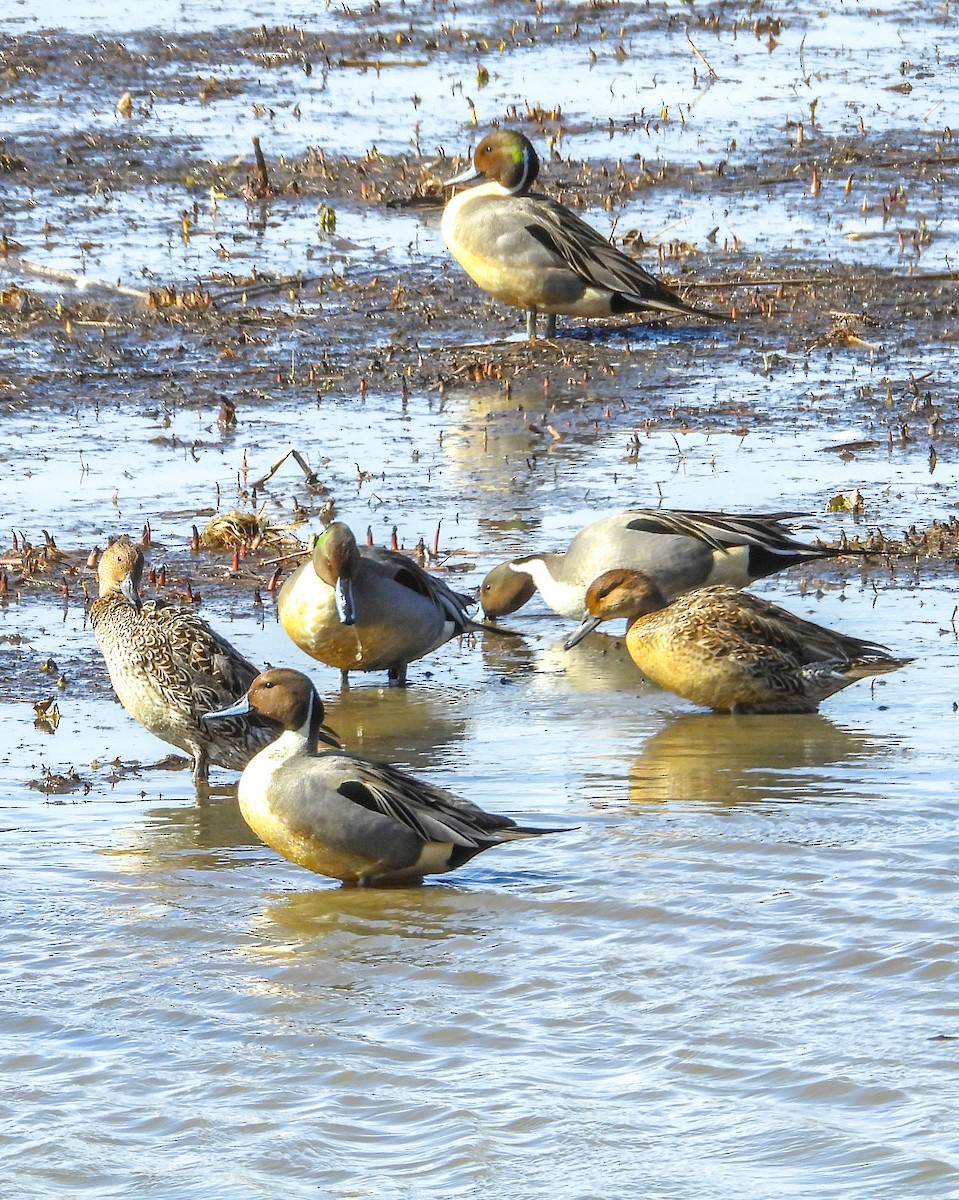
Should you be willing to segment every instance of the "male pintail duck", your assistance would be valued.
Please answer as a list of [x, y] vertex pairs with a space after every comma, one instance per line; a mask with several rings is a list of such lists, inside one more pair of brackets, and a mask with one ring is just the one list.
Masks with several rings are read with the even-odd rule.
[[795, 540], [783, 520], [794, 514], [734, 514], [662, 509], [635, 509], [612, 514], [588, 526], [575, 535], [565, 553], [545, 553], [518, 558], [493, 568], [481, 583], [480, 598], [486, 617], [498, 617], [516, 611], [539, 590], [546, 604], [557, 614], [577, 621], [582, 618], [587, 588], [602, 572], [616, 568], [631, 568], [648, 573], [668, 600], [683, 592], [708, 584], [723, 583], [738, 587], [798, 563], [839, 555], [847, 551], [812, 545]]
[[251, 761], [240, 778], [238, 796], [241, 813], [253, 831], [284, 857], [317, 873], [354, 885], [417, 883], [427, 874], [443, 873], [459, 867], [479, 853], [504, 842], [530, 838], [557, 831], [519, 826], [508, 817], [490, 814], [462, 798], [417, 779], [393, 767], [339, 750], [319, 748], [318, 735], [324, 716], [323, 705], [310, 679], [296, 670], [274, 669], [257, 676], [243, 699], [206, 719], [231, 718], [253, 711], [272, 728], [276, 740]]
[[597, 317], [645, 310], [725, 320], [719, 315], [690, 305], [568, 209], [540, 193], [531, 192], [539, 171], [539, 159], [530, 141], [520, 133], [505, 130], [489, 134], [477, 145], [471, 166], [443, 184], [456, 186], [484, 176], [488, 182], [455, 194], [445, 206], [440, 229], [450, 251], [474, 282], [495, 298], [527, 312], [527, 337], [535, 338], [538, 312], [547, 314], [547, 337], [555, 336], [556, 314]]
[[98, 565], [99, 598], [90, 607], [91, 626], [105, 660], [114, 691], [125, 710], [158, 738], [190, 754], [195, 784], [206, 782], [210, 763], [241, 771], [253, 756], [270, 742], [273, 732], [255, 717], [240, 717], [214, 729], [206, 727], [200, 717], [241, 697], [259, 670], [188, 607], [158, 599], [141, 602], [139, 587], [143, 566], [142, 549], [126, 541], [116, 541], [101, 555]]
[[630, 622], [626, 637], [627, 650], [639, 669], [656, 684], [693, 702], [719, 711], [747, 713], [813, 713], [821, 701], [859, 679], [896, 670], [912, 660], [894, 657], [885, 646], [836, 632], [800, 618], [766, 600], [728, 586], [716, 585], [689, 592], [669, 602], [653, 581], [635, 570], [611, 570], [602, 575], [588, 588], [584, 622], [566, 644], [569, 649], [605, 619], [624, 617]]
[[406, 554], [377, 547], [359, 546], [348, 525], [335, 521], [315, 541], [311, 555], [282, 586], [277, 603], [280, 624], [296, 644], [309, 655], [341, 671], [345, 684], [350, 670], [374, 671], [387, 669], [391, 683], [405, 684], [407, 664], [428, 654], [458, 635], [488, 628], [471, 620], [466, 609], [476, 601], [449, 588], [442, 580], [422, 568]]

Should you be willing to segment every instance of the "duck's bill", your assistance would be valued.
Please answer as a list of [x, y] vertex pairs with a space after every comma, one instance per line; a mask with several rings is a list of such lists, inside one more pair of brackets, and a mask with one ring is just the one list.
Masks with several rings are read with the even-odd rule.
[[564, 644], [564, 649], [568, 651], [574, 647], [590, 633], [597, 629], [601, 622], [600, 618], [586, 617], [577, 630], [568, 638]]
[[203, 714], [204, 719], [212, 719], [234, 717], [246, 715], [251, 712], [248, 696], [245, 695], [233, 704], [233, 705], [223, 709]]
[[481, 177], [481, 172], [476, 169], [475, 166], [471, 165], [459, 174], [449, 179], [443, 181], [443, 186], [450, 186], [470, 182]]
[[356, 614], [354, 598], [351, 580], [347, 577], [341, 576], [337, 581], [334, 588], [334, 597], [337, 614], [342, 624], [347, 625], [353, 625], [356, 621]]
[[135, 584], [132, 579], [128, 576], [121, 581], [120, 586], [121, 593], [125, 600], [137, 611], [141, 609], [142, 603]]

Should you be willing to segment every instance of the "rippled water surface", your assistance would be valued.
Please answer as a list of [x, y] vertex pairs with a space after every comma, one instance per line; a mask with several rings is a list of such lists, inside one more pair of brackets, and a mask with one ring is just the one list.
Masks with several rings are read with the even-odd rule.
[[[302, 656], [246, 587], [204, 604], [202, 613], [252, 659], [309, 669], [327, 701], [328, 721], [357, 751], [402, 765], [491, 809], [568, 831], [492, 851], [419, 889], [347, 890], [295, 867], [261, 844], [240, 819], [227, 771], [207, 801], [114, 701], [76, 589], [7, 596], [0, 604], [0, 1072], [0, 1194], [11, 1197], [446, 1198], [462, 1197], [783, 1200], [959, 1197], [956, 723], [959, 589], [953, 563], [828, 563], [762, 582], [756, 590], [811, 619], [884, 642], [916, 660], [902, 671], [846, 689], [811, 717], [726, 717], [703, 713], [644, 682], [613, 634], [562, 650], [568, 628], [536, 601], [508, 622], [521, 637], [481, 636], [413, 664], [409, 689], [387, 690], [371, 677], [340, 693], [337, 673]], [[394, 524], [407, 547], [440, 528], [458, 586], [475, 587], [489, 566], [514, 554], [561, 546], [593, 516], [633, 504], [799, 511], [801, 533], [833, 539], [876, 524], [896, 533], [957, 511], [953, 400], [935, 417], [923, 391], [954, 392], [955, 340], [798, 350], [784, 342], [738, 350], [735, 332], [680, 328], [637, 334], [629, 390], [550, 359], [552, 385], [384, 389], [361, 394], [302, 387], [303, 364], [320, 358], [321, 315], [252, 345], [237, 429], [219, 428], [212, 393], [232, 393], [231, 360], [217, 340], [181, 335], [131, 350], [118, 327], [78, 329], [44, 350], [29, 342], [1, 345], [0, 526], [83, 546], [152, 523], [155, 559], [182, 559], [191, 524], [296, 444], [319, 466], [344, 521], [385, 541]], [[959, 46], [950, 6], [836, 4], [819, 13], [798, 2], [750, 15], [785, 20], [782, 29], [694, 34], [719, 76], [712, 86], [682, 36], [618, 37], [636, 5], [583, 11], [583, 41], [489, 50], [490, 91], [475, 93], [481, 124], [526, 101], [562, 104], [576, 152], [694, 160], [778, 143], [818, 98], [817, 120], [832, 133], [959, 126], [954, 82]], [[33, 261], [141, 286], [140, 269], [189, 284], [227, 244], [244, 268], [445, 272], [435, 213], [345, 206], [335, 243], [317, 237], [314, 207], [290, 205], [253, 230], [237, 197], [205, 210], [190, 241], [175, 237], [183, 196], [156, 186], [122, 199], [34, 194], [14, 177], [1, 211]], [[209, 108], [151, 109], [146, 132], [181, 131], [191, 155], [224, 156], [267, 121], [274, 151], [301, 151], [307, 136], [341, 152], [409, 149], [414, 121], [424, 145], [464, 150], [475, 136], [466, 104], [477, 79], [473, 53], [376, 72], [270, 75], [277, 111], [251, 116], [251, 83]], [[698, 244], [742, 236], [749, 250], [904, 271], [916, 266], [878, 211], [837, 187], [830, 222], [785, 190], [728, 204], [699, 196], [658, 217]], [[8, 32], [21, 37], [60, 26], [132, 40], [145, 23], [176, 33], [297, 23], [319, 31], [350, 19], [344, 5], [306, 13], [264, 4], [131, 6], [0, 3]], [[949, 271], [956, 255], [954, 193], [912, 162], [909, 186], [936, 234], [921, 269]], [[39, 138], [59, 120], [46, 80], [31, 100], [0, 95], [10, 137]], [[280, 473], [257, 499], [278, 520], [304, 492], [295, 473]], [[115, 123], [113, 94], [76, 101], [68, 119], [93, 129]], [[380, 313], [356, 331], [356, 355], [387, 354]], [[685, 121], [625, 131], [630, 118], [682, 103]], [[62, 718], [55, 732], [33, 722], [33, 700], [57, 691]], [[914, 396], [909, 434], [862, 398], [889, 395], [897, 410]], [[463, 315], [463, 341], [485, 344], [517, 326], [500, 311], [501, 326], [477, 328]], [[49, 796], [37, 784], [73, 766], [85, 785]], [[437, 7], [383, 4], [393, 31]], [[503, 6], [461, 5], [474, 39]], [[864, 514], [826, 514], [830, 499], [858, 487]], [[427, 358], [443, 339], [426, 328], [414, 338]], [[119, 213], [115, 238], [102, 236], [104, 214]], [[658, 404], [676, 420], [645, 421]]]

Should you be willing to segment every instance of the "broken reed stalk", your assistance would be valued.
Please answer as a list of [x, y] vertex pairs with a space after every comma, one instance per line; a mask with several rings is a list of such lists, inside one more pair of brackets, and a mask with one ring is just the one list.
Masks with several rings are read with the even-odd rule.
[[250, 190], [255, 198], [263, 199], [273, 195], [274, 191], [270, 184], [266, 162], [257, 136], [253, 136], [252, 140], [255, 158], [255, 174], [250, 183]]
[[718, 74], [692, 40], [687, 29], [686, 36], [686, 41], [690, 47], [706, 68], [710, 76], [714, 79], [719, 79]]

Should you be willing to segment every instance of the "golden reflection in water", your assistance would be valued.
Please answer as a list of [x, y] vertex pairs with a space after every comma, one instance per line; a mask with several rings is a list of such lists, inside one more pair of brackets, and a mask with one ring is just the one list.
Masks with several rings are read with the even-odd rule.
[[434, 751], [439, 746], [449, 746], [465, 739], [469, 730], [468, 699], [461, 691], [447, 687], [432, 689], [421, 683], [404, 688], [376, 687], [350, 688], [324, 695], [326, 723], [339, 735], [348, 751], [394, 763], [398, 759], [410, 766], [429, 766], [435, 759]]
[[254, 925], [258, 933], [272, 941], [279, 937], [286, 943], [308, 944], [334, 931], [362, 939], [378, 933], [413, 940], [442, 940], [462, 936], [473, 937], [479, 935], [476, 898], [453, 884], [432, 881], [424, 886], [388, 888], [346, 888], [331, 880], [326, 887], [268, 897]]
[[688, 800], [735, 804], [767, 798], [771, 793], [802, 792], [803, 780], [790, 777], [805, 768], [819, 768], [851, 759], [869, 757], [885, 751], [884, 742], [857, 731], [843, 729], [821, 714], [735, 715], [698, 712], [682, 714], [649, 738], [628, 772], [629, 796], [635, 804]]
[[263, 846], [241, 816], [236, 799], [236, 782], [230, 786], [217, 789], [217, 794], [201, 800], [183, 797], [175, 805], [151, 808], [140, 826], [129, 832], [129, 842], [104, 851], [106, 855], [120, 859], [127, 870], [141, 874], [165, 875], [170, 873], [172, 863], [182, 869], [203, 869], [241, 866], [244, 859], [231, 852], [240, 847]]
[[483, 390], [454, 390], [447, 393], [443, 404], [449, 431], [443, 440], [444, 453], [453, 474], [466, 479], [471, 491], [507, 493], [513, 512], [521, 506], [521, 498], [530, 497], [541, 485], [539, 460], [565, 447], [565, 441], [575, 426], [584, 421], [585, 402], [580, 395], [545, 396], [542, 382], [530, 385], [514, 380], [508, 392], [499, 382]]
[[634, 664], [626, 649], [624, 639], [600, 634], [591, 635], [568, 651], [564, 649], [564, 641], [575, 628], [570, 624], [568, 630], [556, 641], [541, 649], [536, 662], [537, 671], [545, 675], [562, 673], [567, 683], [577, 692], [657, 691]]

